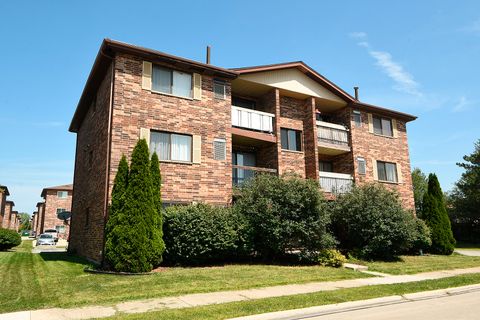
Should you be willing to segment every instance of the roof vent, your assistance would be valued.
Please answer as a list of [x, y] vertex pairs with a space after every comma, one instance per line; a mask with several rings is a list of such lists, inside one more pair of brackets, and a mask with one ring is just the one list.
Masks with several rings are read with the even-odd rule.
[[359, 100], [359, 92], [358, 94], [359, 87], [357, 86], [354, 87], [355, 95], [355, 100]]
[[206, 64], [210, 64], [211, 48], [210, 46], [207, 46], [206, 51]]

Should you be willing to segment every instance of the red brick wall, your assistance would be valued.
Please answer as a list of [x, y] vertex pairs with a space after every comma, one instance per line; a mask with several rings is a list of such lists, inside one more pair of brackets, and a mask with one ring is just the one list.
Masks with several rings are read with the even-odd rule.
[[4, 190], [2, 189], [0, 189], [0, 228], [3, 224], [3, 223], [5, 212], [5, 211], [6, 193], [2, 191]]
[[[119, 55], [116, 60], [116, 69], [114, 103], [110, 184], [110, 193], [121, 156], [124, 154], [130, 157], [132, 151], [139, 138], [140, 128], [202, 136], [201, 164], [187, 164], [167, 162], [160, 162], [162, 177], [162, 198], [164, 202], [206, 202], [223, 205], [231, 201], [232, 185], [231, 158], [231, 113], [230, 88], [227, 84], [227, 98], [223, 100], [214, 98], [212, 90], [213, 77], [202, 75], [202, 100], [195, 100], [169, 96], [141, 89], [142, 60], [131, 56]], [[226, 161], [213, 160], [213, 142], [215, 138], [226, 139], [227, 151]]]
[[10, 228], [12, 211], [13, 207], [12, 202], [8, 202], [8, 200], [5, 205], [4, 218], [3, 222], [2, 227], [8, 229]]
[[[356, 183], [370, 182], [374, 182], [373, 167], [373, 161], [377, 160], [396, 163], [401, 166], [402, 182], [397, 184], [391, 183], [382, 183], [389, 188], [398, 191], [405, 208], [414, 209], [413, 191], [410, 170], [410, 163], [406, 128], [406, 124], [403, 120], [396, 119], [397, 124], [398, 138], [385, 137], [376, 135], [369, 132], [368, 118], [367, 113], [361, 111], [362, 123], [362, 127], [356, 127], [353, 121], [353, 117], [351, 119], [351, 126], [352, 148], [355, 171], [354, 175]], [[366, 175], [359, 175], [356, 160], [357, 157], [365, 157], [367, 170]], [[352, 114], [352, 108], [347, 109]]]
[[63, 220], [58, 219], [57, 214], [57, 209], [64, 209], [67, 211], [71, 211], [72, 201], [72, 191], [68, 191], [68, 196], [65, 198], [59, 198], [57, 195], [57, 191], [53, 190], [47, 190], [45, 197], [45, 204], [43, 226], [43, 230], [50, 229], [54, 229], [58, 226], [65, 225], [65, 233], [59, 235], [60, 238], [64, 239], [68, 239], [69, 229], [69, 225], [65, 224]]
[[72, 206], [72, 217], [70, 223], [70, 235], [69, 250], [96, 262], [101, 262], [104, 237], [104, 224], [105, 214], [104, 210], [105, 198], [105, 181], [107, 173], [108, 126], [110, 99], [111, 67], [97, 90], [95, 109], [93, 103], [90, 107], [77, 134], [77, 139]]
[[42, 226], [44, 218], [44, 203], [38, 203], [37, 206], [37, 216], [35, 230], [37, 235], [41, 234], [43, 231]]

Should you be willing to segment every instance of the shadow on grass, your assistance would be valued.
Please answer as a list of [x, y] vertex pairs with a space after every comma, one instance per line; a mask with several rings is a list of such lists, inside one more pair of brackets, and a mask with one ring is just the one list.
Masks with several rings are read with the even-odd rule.
[[39, 253], [39, 254], [44, 261], [63, 261], [72, 263], [81, 264], [87, 266], [87, 265], [91, 265], [91, 263], [85, 259], [76, 255], [65, 252], [41, 252], [43, 253]]

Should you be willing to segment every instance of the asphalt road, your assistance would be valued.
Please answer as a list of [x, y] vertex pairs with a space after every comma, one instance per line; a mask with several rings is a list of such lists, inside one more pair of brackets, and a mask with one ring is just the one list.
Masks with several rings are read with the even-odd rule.
[[412, 320], [416, 319], [429, 320], [469, 320], [480, 319], [480, 291], [465, 293], [444, 297], [389, 305], [344, 312], [328, 315], [319, 316], [307, 315], [291, 319], [328, 320], [345, 320], [349, 319], [362, 320], [386, 320]]

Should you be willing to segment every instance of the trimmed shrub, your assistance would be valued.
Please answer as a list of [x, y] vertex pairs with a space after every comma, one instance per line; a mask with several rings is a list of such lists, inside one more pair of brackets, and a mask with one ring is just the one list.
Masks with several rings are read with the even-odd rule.
[[240, 214], [231, 208], [217, 207], [205, 204], [196, 204], [185, 206], [173, 206], [166, 208], [164, 215], [164, 238], [166, 249], [164, 256], [165, 262], [170, 264], [191, 265], [199, 265], [217, 263], [231, 260], [250, 252], [249, 237], [247, 222]]
[[403, 209], [397, 193], [393, 192], [378, 184], [366, 184], [361, 186], [353, 188], [351, 192], [339, 196], [336, 201], [331, 203], [333, 226], [337, 238], [340, 242], [340, 248], [367, 259], [388, 259], [412, 249], [413, 241], [417, 236], [415, 219], [413, 214]]
[[428, 181], [428, 189], [426, 194], [424, 195], [422, 207], [422, 218], [430, 229], [431, 233], [432, 244], [429, 249], [430, 252], [440, 254], [449, 255], [453, 253], [456, 242], [453, 236], [451, 225], [446, 208], [444, 197], [436, 175], [430, 173]]
[[430, 247], [432, 243], [430, 230], [424, 221], [420, 219], [416, 218], [412, 220], [413, 226], [411, 226], [411, 234], [409, 242], [410, 242], [410, 253], [417, 253], [422, 252], [426, 250]]
[[300, 259], [315, 261], [319, 250], [334, 246], [335, 241], [327, 229], [330, 218], [327, 204], [320, 191], [316, 181], [303, 179], [296, 176], [288, 176], [280, 177], [272, 175], [258, 175], [247, 182], [239, 191], [239, 195], [235, 208], [248, 220], [252, 234], [254, 249], [259, 256], [268, 260], [283, 258], [290, 252], [299, 252]]
[[337, 250], [333, 249], [324, 249], [319, 252], [318, 257], [318, 263], [323, 266], [335, 267], [338, 268], [342, 266], [347, 260], [345, 256]]
[[12, 230], [0, 228], [0, 251], [8, 250], [21, 244], [21, 236], [16, 232]]

